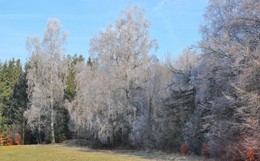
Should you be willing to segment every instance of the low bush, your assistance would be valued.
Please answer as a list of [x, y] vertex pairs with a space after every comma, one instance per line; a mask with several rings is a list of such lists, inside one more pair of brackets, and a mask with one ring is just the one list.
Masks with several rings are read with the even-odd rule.
[[189, 155], [189, 146], [186, 144], [182, 144], [180, 148], [180, 150], [181, 154], [185, 155]]

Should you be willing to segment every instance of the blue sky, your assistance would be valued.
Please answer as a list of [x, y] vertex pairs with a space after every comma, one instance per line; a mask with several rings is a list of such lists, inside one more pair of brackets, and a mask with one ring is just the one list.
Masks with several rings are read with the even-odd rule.
[[0, 59], [2, 62], [11, 58], [20, 58], [24, 63], [29, 57], [26, 47], [26, 38], [38, 35], [42, 37], [45, 28], [47, 24], [48, 19], [53, 18], [57, 18], [61, 22], [64, 31], [68, 32], [68, 40], [65, 46], [66, 50], [66, 54], [81, 54], [85, 57], [88, 57], [89, 44], [89, 40], [108, 25], [115, 22], [118, 16], [129, 6], [134, 6], [136, 5], [145, 10], [146, 16], [151, 23], [150, 32], [151, 39], [157, 39], [159, 48], [155, 54], [162, 60], [168, 52], [175, 57], [179, 55], [184, 48], [200, 40], [199, 25], [203, 23], [203, 14], [207, 6], [208, 0], [133, 0], [44, 0], [40, 1], [34, 0], [0, 0]]

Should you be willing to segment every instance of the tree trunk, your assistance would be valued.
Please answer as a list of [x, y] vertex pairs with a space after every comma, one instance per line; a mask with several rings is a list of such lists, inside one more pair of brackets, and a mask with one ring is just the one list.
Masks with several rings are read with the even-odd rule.
[[38, 122], [39, 120], [38, 133], [38, 144], [41, 144], [41, 128], [40, 124], [41, 122], [40, 117], [39, 115]]
[[54, 128], [54, 117], [53, 110], [52, 108], [51, 115], [51, 143], [54, 144], [55, 143], [55, 139]]
[[53, 72], [52, 74], [53, 66], [53, 57], [52, 57], [51, 72], [51, 77], [50, 75], [51, 82], [50, 87], [51, 85], [51, 97], [50, 95], [51, 99], [50, 97], [51, 101], [50, 103], [51, 109], [51, 143], [53, 144], [55, 143], [55, 139], [54, 126], [54, 114], [53, 99]]
[[53, 101], [53, 93], [51, 93], [51, 143], [54, 144], [55, 143], [55, 139], [54, 126], [54, 116]]
[[24, 145], [25, 141], [24, 142], [25, 138], [25, 120], [23, 118], [22, 131], [22, 145]]

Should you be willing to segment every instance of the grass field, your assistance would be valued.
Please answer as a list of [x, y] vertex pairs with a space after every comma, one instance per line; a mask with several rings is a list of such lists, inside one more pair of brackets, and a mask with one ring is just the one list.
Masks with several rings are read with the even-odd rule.
[[165, 155], [164, 153], [156, 152], [131, 151], [123, 151], [125, 150], [120, 151], [100, 150], [101, 151], [95, 150], [91, 150], [86, 148], [68, 147], [61, 145], [21, 145], [17, 146], [6, 146], [0, 147], [0, 160], [3, 161], [135, 161], [156, 160], [158, 161], [163, 160], [186, 161], [198, 161], [203, 160], [202, 158], [192, 157], [186, 157], [178, 155]]

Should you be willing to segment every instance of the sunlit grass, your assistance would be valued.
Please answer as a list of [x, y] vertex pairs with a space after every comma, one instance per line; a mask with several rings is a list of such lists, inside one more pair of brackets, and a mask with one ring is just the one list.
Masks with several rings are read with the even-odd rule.
[[175, 153], [168, 154], [158, 151], [152, 151], [144, 152], [146, 151], [116, 150], [92, 150], [87, 148], [69, 147], [62, 144], [57, 144], [55, 145], [30, 145], [8, 146], [0, 146], [0, 161], [161, 161], [165, 160], [184, 161], [214, 161], [211, 159], [205, 159], [201, 157], [195, 156], [183, 156], [179, 154], [173, 154]]
[[142, 158], [137, 156], [133, 156], [102, 151], [85, 151], [79, 148], [75, 148], [66, 147], [58, 145], [23, 145], [19, 146], [8, 146], [0, 147], [0, 160], [3, 161], [137, 161], [146, 160]]

